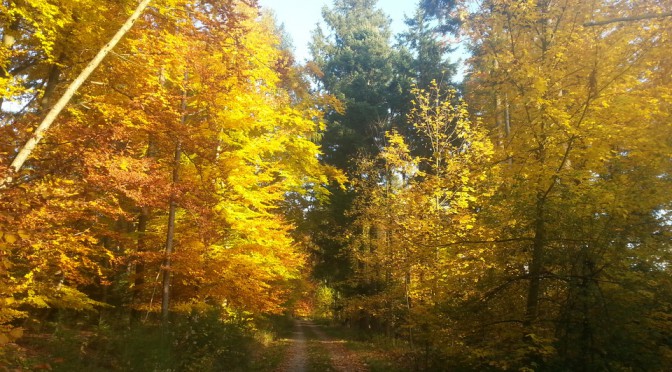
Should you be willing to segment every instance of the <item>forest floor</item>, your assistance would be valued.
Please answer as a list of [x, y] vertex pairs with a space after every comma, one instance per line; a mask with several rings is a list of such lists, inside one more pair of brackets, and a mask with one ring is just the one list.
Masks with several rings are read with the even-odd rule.
[[358, 372], [369, 371], [368, 367], [361, 361], [358, 355], [347, 349], [345, 340], [328, 336], [323, 330], [321, 326], [306, 320], [296, 320], [293, 334], [289, 340], [290, 346], [286, 349], [285, 358], [278, 371], [283, 372], [344, 371]]

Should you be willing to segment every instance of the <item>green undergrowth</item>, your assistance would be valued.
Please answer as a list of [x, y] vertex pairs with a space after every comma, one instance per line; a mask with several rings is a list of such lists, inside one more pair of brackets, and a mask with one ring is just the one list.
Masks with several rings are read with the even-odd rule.
[[3, 360], [7, 365], [4, 370], [30, 371], [35, 370], [68, 371], [200, 371], [273, 371], [283, 360], [288, 343], [281, 340], [291, 333], [291, 321], [283, 317], [266, 318], [252, 322], [248, 319], [224, 321], [215, 313], [188, 316], [176, 319], [167, 327], [149, 323], [128, 327], [118, 327], [102, 322], [94, 326], [83, 327], [81, 323], [72, 324], [62, 320], [44, 323], [37, 329], [27, 330], [18, 342], [6, 348]]
[[254, 347], [249, 356], [248, 371], [255, 372], [276, 371], [285, 358], [286, 352], [290, 345], [288, 338], [291, 337], [293, 329], [293, 322], [291, 318], [283, 316], [267, 318], [263, 325], [263, 330], [256, 332]]

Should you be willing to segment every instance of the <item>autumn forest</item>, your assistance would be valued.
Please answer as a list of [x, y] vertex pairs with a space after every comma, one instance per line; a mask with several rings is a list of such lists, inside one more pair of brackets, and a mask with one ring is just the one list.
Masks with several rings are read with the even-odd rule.
[[[407, 15], [405, 30], [393, 35], [389, 18], [376, 0], [334, 0], [323, 9], [321, 25], [305, 25], [312, 36], [309, 61], [297, 61], [292, 41], [272, 13], [251, 0], [0, 0], [0, 371], [287, 371], [292, 329], [305, 320], [319, 337], [338, 338], [364, 371], [666, 371], [672, 369], [672, 128], [672, 2], [660, 0], [419, 0], [414, 14]], [[329, 360], [326, 341], [306, 340], [308, 371], [354, 370]], [[462, 78], [454, 51], [458, 42], [467, 47]]]

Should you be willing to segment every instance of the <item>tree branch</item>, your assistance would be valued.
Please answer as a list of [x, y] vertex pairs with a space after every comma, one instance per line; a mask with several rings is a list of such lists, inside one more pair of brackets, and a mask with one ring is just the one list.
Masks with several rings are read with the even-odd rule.
[[18, 173], [23, 164], [45, 134], [56, 118], [81, 86], [98, 66], [107, 55], [130, 29], [140, 16], [151, 0], [142, 0], [133, 13], [127, 20], [113, 37], [98, 53], [94, 58], [71, 84], [63, 95], [47, 115], [20, 151], [10, 166], [10, 175], [0, 180], [0, 189], [6, 188], [4, 187], [14, 179], [12, 173]]
[[484, 244], [501, 243], [514, 242], [527, 241], [531, 241], [535, 238], [531, 237], [521, 237], [517, 238], [513, 238], [501, 239], [490, 240], [470, 241], [459, 241], [443, 244], [437, 247], [443, 247], [462, 244]]
[[672, 16], [672, 12], [666, 12], [664, 13], [651, 14], [647, 14], [636, 16], [626, 17], [622, 17], [610, 19], [598, 21], [592, 21], [584, 23], [583, 26], [586, 27], [597, 26], [620, 22], [630, 22], [649, 19], [669, 17]]

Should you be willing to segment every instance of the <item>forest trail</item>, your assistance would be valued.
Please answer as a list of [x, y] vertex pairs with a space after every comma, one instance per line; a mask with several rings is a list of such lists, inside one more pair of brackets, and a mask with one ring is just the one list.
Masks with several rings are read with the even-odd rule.
[[305, 324], [309, 327], [319, 342], [329, 353], [333, 370], [341, 372], [363, 372], [368, 371], [368, 368], [351, 352], [345, 347], [345, 340], [338, 340], [329, 338], [318, 326], [312, 323]]
[[365, 372], [369, 369], [351, 352], [345, 347], [345, 341], [330, 338], [315, 324], [310, 321], [302, 320], [295, 320], [295, 328], [291, 340], [291, 345], [288, 349], [284, 362], [279, 369], [280, 372], [304, 372], [314, 370], [311, 366], [311, 355], [319, 354], [320, 351], [325, 352], [329, 357], [330, 366], [329, 371], [349, 372]]
[[295, 327], [291, 340], [291, 345], [288, 349], [287, 354], [285, 357], [285, 361], [278, 371], [283, 372], [305, 372], [307, 367], [307, 352], [305, 335], [303, 329], [303, 322], [297, 320], [294, 327]]

